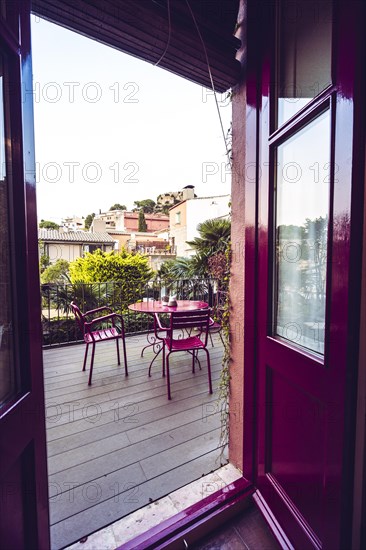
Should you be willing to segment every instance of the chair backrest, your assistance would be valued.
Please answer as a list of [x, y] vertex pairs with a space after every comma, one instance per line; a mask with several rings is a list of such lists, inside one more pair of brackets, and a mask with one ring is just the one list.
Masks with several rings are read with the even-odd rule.
[[78, 306], [73, 302], [70, 303], [71, 310], [72, 310], [74, 314], [79, 327], [82, 332], [84, 332], [84, 326], [85, 320], [83, 315]]
[[172, 335], [174, 330], [179, 329], [190, 329], [197, 328], [200, 330], [200, 334], [205, 334], [204, 344], [206, 347], [208, 336], [208, 329], [210, 321], [210, 316], [211, 312], [209, 308], [204, 310], [191, 311], [181, 312], [172, 312], [170, 319], [170, 330]]

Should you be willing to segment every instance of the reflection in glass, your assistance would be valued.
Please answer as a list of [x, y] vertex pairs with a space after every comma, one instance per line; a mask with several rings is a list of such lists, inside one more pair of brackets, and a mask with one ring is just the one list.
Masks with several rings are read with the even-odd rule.
[[5, 141], [4, 110], [3, 90], [4, 80], [2, 60], [0, 56], [0, 240], [1, 244], [0, 265], [0, 408], [14, 395], [17, 389], [14, 355], [14, 351], [12, 313], [11, 290], [12, 284], [10, 262], [10, 254], [9, 247], [10, 235], [8, 214], [9, 210], [8, 205], [9, 197], [8, 182], [6, 176]]
[[282, 0], [279, 5], [279, 27], [278, 98], [277, 123], [278, 127], [290, 118], [331, 83], [331, 48], [332, 26], [332, 2], [327, 0], [314, 0], [306, 2], [299, 0]]
[[275, 207], [276, 225], [276, 243], [274, 314], [274, 333], [310, 350], [324, 354], [325, 299], [326, 295], [327, 243], [327, 231], [329, 210], [330, 152], [330, 114], [329, 109], [277, 148], [277, 186]]

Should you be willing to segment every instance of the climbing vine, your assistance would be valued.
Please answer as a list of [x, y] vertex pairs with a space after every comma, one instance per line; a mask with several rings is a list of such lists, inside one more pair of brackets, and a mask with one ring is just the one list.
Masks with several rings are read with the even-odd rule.
[[230, 382], [230, 360], [231, 356], [230, 333], [230, 300], [229, 289], [230, 277], [231, 255], [231, 247], [229, 242], [224, 254], [224, 262], [220, 261], [220, 267], [216, 266], [220, 271], [220, 290], [224, 298], [220, 304], [220, 320], [222, 329], [221, 331], [224, 349], [222, 363], [219, 386], [218, 402], [221, 418], [221, 426], [220, 439], [221, 453], [220, 458], [222, 459], [224, 451], [229, 439], [229, 404]]

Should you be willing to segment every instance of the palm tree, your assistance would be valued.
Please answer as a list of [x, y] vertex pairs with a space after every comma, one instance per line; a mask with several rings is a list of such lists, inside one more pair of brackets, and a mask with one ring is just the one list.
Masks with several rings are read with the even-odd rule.
[[186, 241], [198, 254], [202, 254], [206, 256], [214, 254], [218, 252], [225, 252], [225, 251], [230, 240], [231, 230], [231, 223], [229, 219], [215, 218], [217, 219], [210, 219], [203, 222], [198, 225], [197, 229], [200, 235], [199, 237], [195, 237], [192, 241]]
[[214, 259], [223, 259], [226, 264], [225, 257], [230, 241], [231, 231], [231, 222], [227, 219], [216, 218], [207, 220], [199, 224], [197, 228], [200, 235], [191, 241], [186, 242], [196, 251], [196, 255], [190, 259], [190, 264], [191, 276], [211, 277], [218, 278], [216, 271], [213, 267], [215, 263]]

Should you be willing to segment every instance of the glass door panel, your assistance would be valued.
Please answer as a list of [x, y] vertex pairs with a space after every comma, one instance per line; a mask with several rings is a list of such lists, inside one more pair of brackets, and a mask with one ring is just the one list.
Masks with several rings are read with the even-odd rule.
[[327, 234], [329, 214], [330, 172], [330, 113], [328, 109], [277, 148], [277, 163], [275, 209], [275, 288], [273, 308], [274, 316], [274, 335], [280, 336], [295, 344], [320, 354], [324, 354], [324, 336], [326, 293], [327, 248]]
[[1, 243], [0, 266], [0, 409], [19, 391], [19, 378], [17, 373], [14, 349], [14, 336], [13, 329], [14, 325], [12, 297], [12, 283], [13, 279], [12, 275], [10, 242], [11, 240], [9, 218], [9, 201], [10, 197], [9, 180], [7, 176], [6, 163], [6, 152], [4, 106], [4, 59], [0, 54], [0, 239]]
[[279, 22], [278, 45], [277, 126], [281, 125], [295, 114], [331, 83], [332, 14], [332, 2], [325, 0], [320, 0], [304, 2], [300, 0], [284, 0], [280, 2], [278, 18]]

